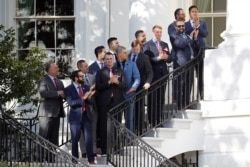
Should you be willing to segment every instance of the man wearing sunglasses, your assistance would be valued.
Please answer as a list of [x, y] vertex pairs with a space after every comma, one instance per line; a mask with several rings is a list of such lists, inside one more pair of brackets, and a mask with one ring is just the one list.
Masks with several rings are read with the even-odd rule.
[[[194, 55], [194, 50], [198, 45], [197, 37], [198, 35], [198, 31], [192, 31], [188, 36], [185, 32], [185, 26], [184, 21], [176, 21], [175, 28], [176, 30], [177, 31], [170, 36], [170, 40], [172, 45], [172, 48], [175, 54], [175, 59], [173, 59], [174, 69], [175, 69], [183, 65], [190, 60]], [[189, 104], [190, 98], [191, 87], [193, 78], [193, 70], [191, 69], [186, 69], [185, 73], [177, 76], [174, 81], [173, 99], [175, 100], [179, 109], [180, 109], [184, 107]]]

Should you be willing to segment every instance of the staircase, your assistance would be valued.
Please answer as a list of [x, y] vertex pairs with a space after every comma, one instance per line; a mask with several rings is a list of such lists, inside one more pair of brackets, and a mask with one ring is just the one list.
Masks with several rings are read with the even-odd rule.
[[201, 111], [197, 110], [184, 110], [186, 111], [182, 111], [177, 115], [178, 117], [177, 118], [173, 118], [165, 123], [164, 122], [163, 127], [161, 127], [157, 128], [151, 131], [144, 137], [142, 139], [157, 150], [159, 152], [168, 158], [174, 157], [175, 156], [181, 153], [198, 150], [202, 150], [203, 148], [204, 134], [203, 125], [203, 121], [201, 117]]

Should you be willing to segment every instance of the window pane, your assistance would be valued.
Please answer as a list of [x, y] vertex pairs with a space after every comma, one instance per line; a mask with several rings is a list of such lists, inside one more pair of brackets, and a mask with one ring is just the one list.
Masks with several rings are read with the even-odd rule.
[[213, 33], [214, 37], [214, 46], [219, 46], [217, 45], [223, 41], [223, 40], [220, 35], [226, 28], [226, 17], [217, 17], [215, 18], [214, 19], [214, 35]]
[[226, 12], [226, 8], [227, 4], [226, 6], [226, 0], [218, 0], [220, 1], [216, 0], [218, 1], [214, 0], [214, 4], [213, 2], [214, 7], [212, 8], [214, 8], [214, 12]]
[[56, 0], [56, 16], [73, 16], [74, 10], [74, 4], [73, 0], [66, 0], [68, 1], [62, 0]]
[[74, 31], [75, 33], [74, 25], [74, 21], [57, 21], [57, 48], [74, 48]]
[[208, 17], [204, 18], [200, 18], [200, 20], [205, 21], [207, 23], [208, 31], [208, 35], [205, 39], [207, 46], [212, 46], [212, 35], [214, 35], [210, 33], [212, 33], [212, 18], [206, 18]]
[[34, 0], [18, 0], [17, 3], [16, 16], [30, 16], [34, 14]]
[[19, 49], [23, 49], [28, 48], [34, 45], [36, 45], [35, 36], [35, 22], [23, 21], [19, 21], [18, 24], [18, 47]]
[[72, 71], [72, 67], [70, 66], [72, 62], [72, 58], [74, 53], [74, 50], [57, 50], [57, 54], [55, 62], [56, 62], [59, 68], [60, 72], [60, 76], [58, 77], [63, 78], [66, 76], [70, 76], [69, 75]]
[[37, 0], [36, 3], [36, 15], [41, 16], [53, 16], [54, 14], [54, 0]]
[[40, 47], [44, 47], [45, 45], [45, 48], [55, 48], [55, 38], [54, 34], [55, 30], [54, 29], [54, 21], [50, 20], [46, 20], [48, 21], [38, 21], [37, 24], [37, 36], [38, 44], [40, 44], [39, 48]]
[[193, 3], [193, 4], [197, 6], [199, 10], [199, 13], [211, 13], [212, 9], [211, 11], [211, 0], [194, 0]]

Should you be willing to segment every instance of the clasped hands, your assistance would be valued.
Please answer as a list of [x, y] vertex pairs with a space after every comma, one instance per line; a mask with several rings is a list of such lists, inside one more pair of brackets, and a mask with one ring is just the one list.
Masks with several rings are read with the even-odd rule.
[[84, 96], [81, 97], [82, 100], [90, 99], [95, 93], [96, 92], [95, 89], [95, 84], [91, 86], [89, 91], [85, 92]]
[[119, 83], [118, 77], [119, 79], [118, 75], [113, 75], [108, 82], [110, 84], [114, 84], [112, 83], [116, 84], [120, 84]]

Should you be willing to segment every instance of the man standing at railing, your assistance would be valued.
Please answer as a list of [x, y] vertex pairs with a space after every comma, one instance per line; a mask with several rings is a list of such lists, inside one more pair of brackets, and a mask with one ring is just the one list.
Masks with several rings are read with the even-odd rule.
[[[171, 61], [171, 59], [169, 55], [169, 48], [167, 43], [161, 40], [162, 34], [162, 27], [158, 25], [154, 25], [152, 29], [153, 34], [153, 38], [145, 43], [144, 48], [143, 46], [143, 51], [149, 58], [151, 62], [153, 70], [153, 83], [163, 78], [169, 73], [168, 70], [166, 63]], [[159, 124], [161, 120], [160, 119], [162, 115], [163, 109], [165, 102], [165, 98], [166, 84], [162, 84], [153, 94], [149, 94], [148, 99], [148, 107], [147, 105], [149, 123], [153, 126]], [[167, 52], [163, 52], [164, 49]]]
[[92, 124], [92, 112], [91, 114], [92, 97], [95, 92], [92, 88], [87, 87], [89, 86], [84, 85], [84, 74], [80, 71], [82, 70], [76, 70], [78, 71], [73, 71], [71, 75], [72, 83], [72, 84], [65, 88], [65, 96], [66, 100], [70, 107], [70, 110], [68, 118], [68, 122], [70, 123], [70, 127], [72, 144], [72, 155], [77, 158], [79, 158], [78, 145], [81, 133], [83, 133], [88, 160], [89, 164], [95, 164], [94, 160], [93, 145]]
[[[96, 89], [99, 93], [97, 102], [99, 119], [100, 123], [99, 127], [100, 129], [100, 146], [102, 151], [102, 155], [107, 153], [107, 114], [110, 109], [124, 101], [124, 98], [122, 92], [128, 88], [127, 84], [123, 70], [114, 66], [114, 57], [111, 52], [107, 52], [104, 57], [105, 67], [98, 71], [96, 75]], [[114, 117], [119, 121], [121, 121], [121, 113]]]
[[[171, 34], [170, 39], [174, 53], [175, 53], [175, 58], [172, 58], [173, 62], [174, 68], [175, 69], [183, 65], [190, 60], [194, 55], [194, 50], [197, 46], [198, 41], [197, 40], [198, 33], [196, 32], [198, 31], [194, 31], [188, 35], [185, 32], [185, 28], [184, 21], [179, 20], [175, 22], [175, 26], [176, 32]], [[190, 100], [191, 84], [192, 86], [193, 80], [193, 67], [187, 67], [183, 73], [180, 73], [174, 74], [173, 85], [173, 101], [177, 102], [178, 109], [180, 109], [185, 106], [189, 104]]]
[[[40, 100], [39, 115], [39, 135], [41, 136], [52, 143], [58, 146], [59, 134], [60, 117], [65, 117], [64, 109], [63, 109], [64, 87], [62, 81], [58, 80], [57, 77], [59, 72], [59, 68], [58, 67], [55, 63], [50, 62], [46, 65], [45, 70], [47, 74], [40, 82], [38, 90], [41, 98]], [[51, 162], [54, 162], [54, 158], [50, 155], [45, 155], [50, 157], [40, 157], [40, 161], [44, 159]], [[40, 154], [44, 156], [44, 153]]]
[[[185, 23], [186, 32], [188, 35], [192, 35], [191, 33], [194, 31], [196, 31], [198, 35], [197, 34], [197, 39], [199, 46], [200, 47], [195, 48], [194, 51], [194, 56], [198, 56], [197, 55], [201, 47], [206, 47], [206, 44], [205, 39], [208, 35], [208, 30], [206, 22], [200, 20], [198, 14], [198, 10], [197, 6], [193, 5], [189, 7], [189, 12], [190, 20], [189, 20], [186, 22]], [[203, 60], [195, 67], [196, 71], [196, 74], [198, 78], [198, 86], [200, 94], [200, 98], [203, 99]]]

